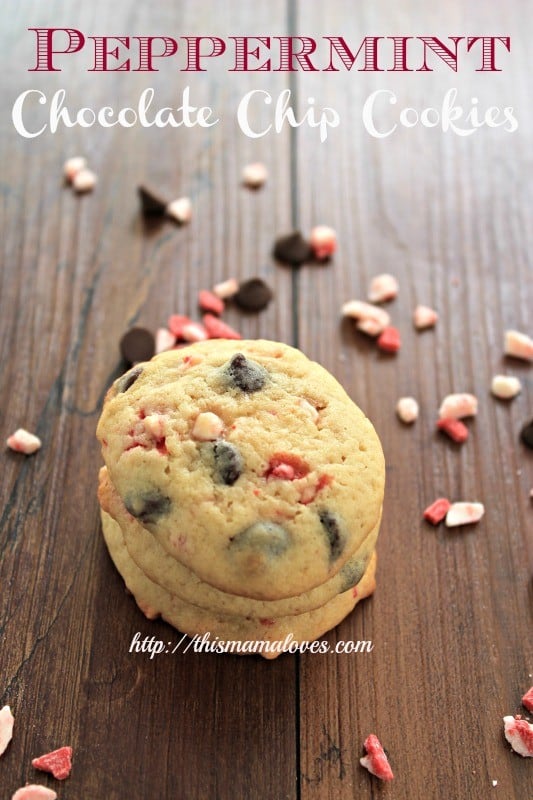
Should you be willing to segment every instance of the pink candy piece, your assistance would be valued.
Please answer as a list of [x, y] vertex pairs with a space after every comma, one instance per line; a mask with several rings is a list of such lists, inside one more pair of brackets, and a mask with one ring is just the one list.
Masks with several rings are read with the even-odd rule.
[[377, 339], [377, 344], [378, 348], [387, 353], [395, 353], [400, 349], [401, 345], [400, 333], [397, 328], [390, 326], [386, 326]]
[[437, 312], [428, 306], [418, 305], [415, 309], [413, 315], [413, 320], [415, 327], [419, 330], [427, 329], [434, 326], [438, 320], [438, 316]]
[[399, 285], [397, 279], [390, 274], [384, 273], [373, 278], [370, 284], [368, 296], [369, 301], [373, 303], [379, 303], [394, 299], [397, 295], [399, 290]]
[[198, 304], [201, 310], [208, 312], [211, 312], [217, 315], [221, 314], [224, 310], [224, 301], [213, 293], [206, 290], [200, 290], [198, 297]]
[[205, 328], [198, 323], [193, 322], [189, 322], [182, 327], [181, 334], [181, 338], [188, 342], [194, 342], [203, 341], [209, 338], [208, 333]]
[[182, 333], [184, 326], [189, 324], [192, 322], [189, 317], [182, 315], [174, 314], [169, 317], [168, 322], [168, 327], [171, 333], [178, 339], [182, 339]]
[[468, 439], [469, 433], [468, 428], [459, 420], [450, 418], [450, 419], [445, 418], [437, 420], [437, 428], [448, 435], [451, 439], [457, 443], [463, 443]]
[[505, 332], [504, 349], [505, 354], [517, 358], [529, 361], [533, 361], [533, 340], [527, 335], [515, 330], [509, 330]]
[[483, 517], [485, 509], [482, 503], [472, 502], [458, 502], [451, 505], [446, 515], [446, 527], [454, 527], [476, 523]]
[[522, 698], [522, 703], [527, 710], [533, 713], [533, 685], [526, 693]]
[[155, 340], [155, 353], [158, 354], [169, 350], [173, 348], [176, 342], [176, 336], [171, 331], [166, 328], [159, 328], [156, 333]]
[[32, 760], [32, 766], [37, 769], [50, 773], [58, 780], [63, 780], [69, 777], [72, 767], [72, 748], [67, 745]]
[[424, 510], [423, 515], [424, 519], [434, 525], [439, 524], [445, 517], [451, 506], [450, 501], [446, 498], [439, 498]]
[[12, 800], [56, 800], [57, 796], [56, 792], [42, 785], [31, 784], [18, 789], [12, 796]]
[[387, 781], [393, 780], [394, 776], [387, 757], [379, 740], [376, 735], [372, 734], [365, 739], [364, 747], [368, 754], [360, 759], [361, 765], [374, 775], [382, 780]]
[[239, 288], [239, 283], [235, 278], [231, 278], [227, 280], [216, 284], [213, 288], [213, 294], [214, 294], [221, 299], [225, 300], [230, 298], [236, 294]]
[[370, 336], [377, 336], [390, 324], [390, 316], [384, 309], [359, 300], [353, 300], [346, 303], [342, 306], [341, 312], [343, 316], [347, 316], [357, 320], [357, 328]]
[[522, 719], [517, 719], [511, 715], [503, 717], [505, 737], [510, 744], [514, 751], [525, 757], [533, 757], [533, 725]]
[[203, 322], [209, 338], [218, 338], [238, 340], [242, 339], [242, 335], [226, 324], [212, 314], [206, 314], [203, 318]]
[[313, 251], [315, 258], [319, 260], [325, 260], [333, 254], [337, 248], [336, 232], [330, 227], [321, 225], [313, 228], [310, 235], [309, 243]]
[[42, 442], [38, 437], [24, 429], [20, 428], [15, 431], [6, 441], [7, 446], [14, 451], [26, 454], [32, 454], [42, 447]]
[[461, 393], [457, 394], [451, 394], [445, 397], [439, 409], [439, 419], [459, 419], [470, 416], [476, 416], [478, 409], [478, 400], [474, 395], [466, 393]]
[[5, 705], [0, 711], [0, 756], [4, 753], [8, 745], [12, 738], [14, 721], [14, 718], [8, 705]]

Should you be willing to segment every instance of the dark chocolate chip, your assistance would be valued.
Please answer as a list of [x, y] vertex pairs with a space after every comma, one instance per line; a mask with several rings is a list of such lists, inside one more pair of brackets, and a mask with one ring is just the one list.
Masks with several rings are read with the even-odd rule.
[[344, 593], [351, 589], [359, 583], [365, 573], [368, 561], [368, 557], [362, 559], [358, 558], [348, 562], [341, 570], [339, 574], [342, 580], [341, 585], [339, 589], [339, 593]]
[[232, 444], [225, 441], [218, 441], [213, 444], [213, 450], [215, 466], [215, 476], [223, 483], [230, 486], [235, 483], [243, 472], [243, 461], [239, 450]]
[[520, 434], [520, 438], [523, 444], [530, 449], [533, 449], [533, 419], [522, 427]]
[[157, 490], [153, 490], [138, 495], [128, 496], [125, 501], [125, 506], [129, 513], [144, 524], [156, 523], [160, 518], [166, 515], [170, 512], [171, 504], [170, 498]]
[[120, 341], [120, 352], [125, 361], [131, 364], [138, 362], [146, 361], [151, 359], [155, 352], [155, 340], [153, 334], [145, 328], [135, 327], [127, 331], [122, 337]]
[[138, 192], [141, 203], [141, 209], [143, 214], [147, 216], [163, 216], [169, 201], [150, 188], [142, 185], [138, 187]]
[[246, 358], [242, 353], [235, 354], [224, 368], [224, 371], [228, 378], [231, 385], [245, 392], [250, 393], [261, 390], [265, 384], [268, 378], [268, 373], [264, 368], [255, 362]]
[[116, 390], [117, 394], [126, 392], [136, 381], [139, 377], [143, 371], [143, 367], [139, 365], [130, 370], [117, 380], [116, 385]]
[[232, 549], [239, 549], [243, 548], [256, 550], [260, 550], [270, 557], [276, 557], [281, 555], [286, 551], [289, 546], [289, 534], [283, 527], [270, 521], [260, 520], [250, 526], [233, 537], [231, 541], [231, 545]]
[[246, 311], [260, 311], [267, 307], [273, 296], [272, 290], [261, 278], [253, 278], [240, 284], [239, 289], [233, 297], [233, 299], [240, 308]]
[[273, 255], [279, 261], [291, 265], [297, 266], [313, 259], [313, 252], [309, 242], [304, 239], [298, 230], [290, 234], [280, 237], [276, 240], [273, 251]]
[[337, 518], [328, 510], [323, 510], [319, 512], [319, 519], [326, 533], [330, 552], [330, 561], [335, 561], [341, 554], [344, 548], [344, 538], [341, 532]]

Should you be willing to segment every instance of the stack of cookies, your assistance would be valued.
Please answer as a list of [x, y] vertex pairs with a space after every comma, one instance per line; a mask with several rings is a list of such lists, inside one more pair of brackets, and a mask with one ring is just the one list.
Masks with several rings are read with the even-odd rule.
[[[371, 424], [330, 373], [295, 349], [276, 342], [210, 340], [158, 355], [146, 363], [138, 364], [114, 383], [107, 395], [97, 431], [105, 463], [100, 473], [99, 495], [104, 535], [112, 558], [142, 611], [150, 618], [160, 616], [184, 633], [240, 642], [310, 642], [340, 622], [374, 587], [375, 553], [384, 489], [384, 462], [380, 442]], [[258, 648], [265, 657], [279, 656], [279, 651]]]

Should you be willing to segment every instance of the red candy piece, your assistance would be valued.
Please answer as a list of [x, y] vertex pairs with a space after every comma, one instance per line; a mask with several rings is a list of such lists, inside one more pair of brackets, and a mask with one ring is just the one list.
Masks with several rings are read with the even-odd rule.
[[203, 316], [203, 323], [209, 338], [217, 338], [238, 340], [242, 339], [242, 336], [228, 325], [210, 313]]
[[522, 703], [527, 710], [533, 713], [533, 685], [526, 693], [522, 698]]
[[200, 290], [198, 297], [198, 304], [201, 310], [218, 315], [224, 311], [225, 305], [222, 299], [221, 299], [211, 292], [206, 290]]
[[39, 770], [51, 773], [57, 780], [63, 780], [69, 777], [72, 766], [72, 747], [66, 746], [32, 760], [32, 766]]
[[454, 419], [439, 419], [437, 423], [437, 428], [445, 433], [454, 441], [458, 443], [461, 443], [467, 440], [469, 434], [468, 429], [460, 420]]
[[423, 515], [424, 519], [434, 525], [436, 525], [444, 519], [451, 505], [450, 501], [446, 498], [439, 498], [425, 509]]
[[264, 475], [266, 478], [275, 477], [283, 479], [292, 480], [299, 479], [306, 476], [309, 472], [309, 467], [299, 456], [289, 453], [276, 453], [271, 458], [267, 469]]
[[191, 320], [186, 316], [175, 314], [169, 317], [167, 325], [172, 334], [177, 338], [182, 338], [182, 335], [184, 326], [191, 324]]
[[390, 353], [395, 353], [400, 349], [401, 345], [400, 335], [398, 330], [392, 326], [388, 326], [382, 331], [377, 340], [377, 346], [383, 351]]
[[376, 735], [372, 734], [367, 737], [364, 743], [365, 750], [367, 751], [367, 755], [360, 759], [360, 763], [378, 778], [387, 781], [392, 780], [394, 776], [386, 755], [380, 742]]

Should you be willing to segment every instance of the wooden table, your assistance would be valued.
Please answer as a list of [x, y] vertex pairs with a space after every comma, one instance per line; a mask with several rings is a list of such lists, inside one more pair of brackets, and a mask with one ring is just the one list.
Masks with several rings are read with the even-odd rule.
[[[2, 798], [29, 780], [55, 787], [60, 798], [154, 799], [421, 798], [524, 800], [533, 797], [533, 764], [510, 751], [501, 731], [503, 714], [525, 713], [519, 699], [533, 681], [531, 455], [517, 437], [531, 410], [531, 366], [503, 356], [503, 331], [511, 327], [531, 333], [533, 228], [530, 78], [531, 3], [521, 0], [501, 4], [421, 3], [282, 2], [79, 3], [20, 1], [4, 4], [2, 30], [1, 207], [2, 233], [0, 418], [3, 438], [20, 425], [38, 433], [44, 445], [32, 458], [5, 451], [2, 464], [0, 551], [0, 705], [10, 703], [16, 718], [15, 736], [0, 764]], [[177, 633], [164, 623], [147, 621], [127, 594], [102, 542], [95, 494], [100, 455], [94, 432], [106, 387], [123, 370], [116, 343], [134, 322], [156, 330], [173, 311], [195, 315], [197, 291], [228, 277], [263, 276], [275, 290], [275, 302], [258, 316], [229, 309], [224, 317], [248, 338], [267, 337], [296, 345], [329, 369], [371, 418], [384, 444], [388, 480], [380, 540], [377, 593], [325, 638], [333, 647], [338, 640], [372, 640], [372, 653], [283, 656], [276, 661], [190, 652], [156, 657], [128, 652], [134, 634], [176, 642]], [[455, 73], [437, 59], [434, 72], [229, 72], [230, 57], [200, 73], [180, 73], [182, 54], [161, 64], [160, 72], [91, 72], [89, 51], [60, 58], [61, 73], [29, 72], [35, 58], [35, 38], [26, 28], [74, 26], [88, 35], [341, 35], [356, 44], [366, 35], [511, 35], [511, 54], [501, 53], [502, 72], [478, 73], [473, 56]], [[145, 87], [154, 87], [158, 106], [176, 104], [187, 85], [194, 105], [211, 105], [221, 120], [211, 128], [71, 128], [25, 140], [13, 128], [10, 109], [21, 91], [38, 87], [47, 97], [64, 87], [70, 108], [133, 105]], [[380, 124], [393, 123], [404, 105], [439, 107], [452, 86], [468, 111], [475, 95], [481, 108], [513, 106], [520, 125], [515, 133], [484, 127], [467, 137], [419, 125], [377, 140], [360, 120], [364, 101], [377, 88], [395, 92], [399, 102], [379, 111]], [[339, 112], [342, 121], [321, 144], [318, 130], [304, 125], [252, 140], [235, 121], [238, 102], [251, 89], [267, 90], [274, 99], [287, 88], [299, 116], [309, 107], [308, 97]], [[390, 309], [404, 342], [397, 357], [386, 356], [338, 316], [343, 301], [365, 296], [369, 279], [382, 271], [397, 275], [402, 289]], [[270, 250], [277, 234], [327, 223], [338, 231], [339, 248], [330, 265], [289, 270], [274, 263]], [[173, 196], [190, 195], [195, 213], [190, 227], [142, 222], [135, 189], [145, 179]], [[452, 391], [474, 391], [481, 405], [466, 444], [458, 447], [434, 431], [441, 397]], [[484, 501], [487, 513], [479, 525], [453, 532], [422, 522], [422, 509], [438, 496]], [[372, 731], [381, 736], [397, 778], [384, 786], [359, 766], [363, 739]], [[100, 178], [94, 194], [77, 197], [61, 181], [62, 160], [81, 152]], [[74, 770], [64, 785], [31, 769], [31, 758], [66, 743], [74, 747]], [[498, 371], [520, 376], [524, 391], [510, 403], [490, 397], [490, 379]], [[255, 159], [268, 164], [269, 184], [255, 194], [240, 186], [241, 166]], [[420, 399], [421, 416], [413, 427], [403, 427], [394, 414], [395, 400], [406, 393]], [[435, 306], [441, 316], [435, 330], [417, 334], [410, 317], [417, 302]], [[47, 112], [34, 103], [27, 124], [43, 123]], [[267, 124], [271, 110], [264, 105], [253, 124]]]

